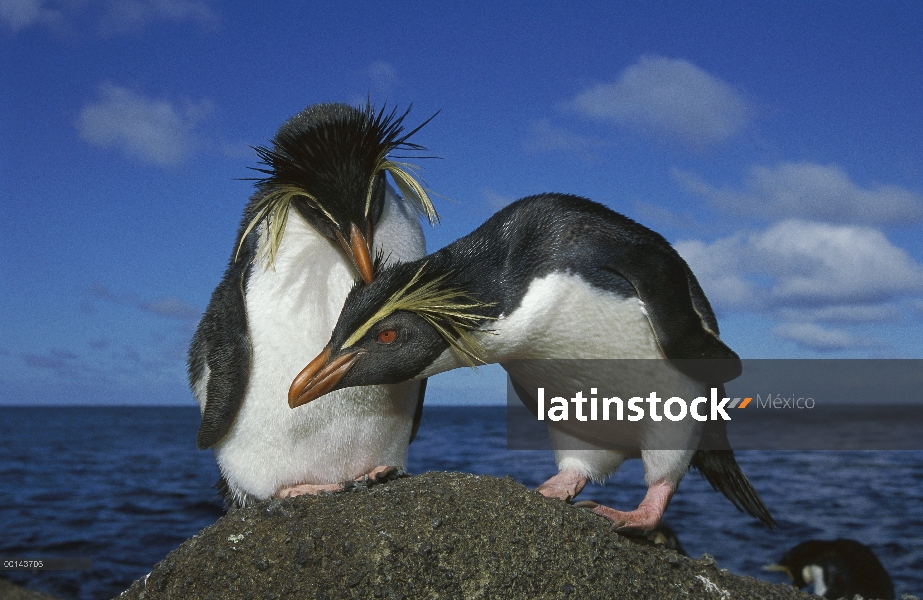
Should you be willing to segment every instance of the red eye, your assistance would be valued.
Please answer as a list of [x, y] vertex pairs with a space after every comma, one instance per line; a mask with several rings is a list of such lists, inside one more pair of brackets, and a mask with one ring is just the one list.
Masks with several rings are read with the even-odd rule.
[[378, 335], [377, 338], [379, 342], [385, 344], [389, 344], [393, 342], [396, 338], [396, 334], [395, 330], [391, 329], [381, 331]]

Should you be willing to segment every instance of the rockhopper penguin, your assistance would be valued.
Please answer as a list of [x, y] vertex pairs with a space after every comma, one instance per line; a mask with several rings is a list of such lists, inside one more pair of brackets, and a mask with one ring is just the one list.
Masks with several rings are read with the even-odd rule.
[[765, 570], [783, 572], [788, 576], [794, 586], [800, 588], [811, 585], [813, 594], [831, 599], [852, 598], [857, 595], [870, 599], [893, 600], [895, 595], [891, 580], [886, 570], [871, 549], [857, 541], [849, 539], [830, 540], [808, 540], [793, 547], [780, 559], [779, 563], [765, 566]]
[[[425, 190], [412, 175], [414, 166], [392, 160], [391, 151], [417, 151], [425, 148], [407, 140], [427, 122], [406, 133], [402, 123], [407, 114], [376, 112], [369, 104], [362, 110], [339, 104], [316, 104], [294, 116], [280, 128], [269, 147], [255, 147], [263, 166], [255, 169], [266, 176], [256, 180], [256, 191], [247, 204], [226, 272], [214, 292], [191, 343], [188, 362], [190, 383], [203, 415], [196, 442], [199, 449], [213, 448], [222, 477], [218, 487], [229, 506], [243, 506], [269, 497], [313, 493], [371, 473], [372, 477], [405, 466], [408, 444], [416, 433], [426, 380], [344, 390], [303, 411], [291, 411], [284, 406], [290, 381], [328, 340], [346, 296], [357, 276], [371, 282], [375, 262], [414, 260], [426, 254], [418, 213], [435, 223], [438, 217]], [[404, 197], [399, 197], [385, 179], [388, 172]]]
[[[327, 348], [296, 377], [289, 392], [289, 406], [299, 407], [331, 391], [360, 385], [402, 382], [477, 363], [500, 363], [508, 371], [521, 399], [529, 405], [535, 381], [549, 381], [537, 359], [657, 359], [620, 362], [642, 364], [638, 372], [560, 373], [560, 379], [574, 378], [636, 393], [656, 380], [658, 390], [689, 399], [707, 394], [708, 386], [718, 387], [741, 374], [740, 358], [719, 339], [717, 322], [708, 302], [688, 266], [663, 237], [604, 206], [574, 195], [547, 194], [525, 198], [504, 208], [469, 235], [420, 260], [392, 265], [378, 273], [371, 284], [358, 284], [351, 290]], [[543, 495], [569, 501], [582, 490], [589, 478], [600, 482], [616, 471], [625, 458], [641, 457], [649, 489], [638, 509], [626, 512], [583, 502], [624, 530], [651, 530], [657, 525], [687, 467], [694, 466], [738, 508], [774, 527], [772, 517], [736, 463], [722, 422], [701, 423], [694, 420], [654, 422], [646, 418], [641, 425], [610, 421], [587, 437], [562, 427], [549, 428], [559, 473], [538, 488]], [[658, 439], [663, 431], [683, 445], [663, 449]], [[599, 442], [614, 432], [622, 445], [617, 451]], [[591, 369], [607, 362], [586, 360], [576, 369]]]

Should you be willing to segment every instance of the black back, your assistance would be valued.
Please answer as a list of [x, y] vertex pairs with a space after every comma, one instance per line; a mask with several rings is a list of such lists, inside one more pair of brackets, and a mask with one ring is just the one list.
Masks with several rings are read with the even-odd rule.
[[546, 194], [524, 198], [502, 209], [469, 235], [424, 258], [383, 269], [372, 286], [357, 285], [351, 293], [333, 336], [349, 333], [339, 325], [365, 322], [389, 296], [404, 285], [423, 266], [422, 282], [450, 272], [452, 285], [464, 289], [472, 299], [492, 304], [482, 311], [486, 317], [512, 313], [520, 304], [532, 280], [554, 272], [575, 273], [594, 286], [625, 296], [635, 296], [645, 303], [657, 341], [666, 357], [694, 380], [717, 384], [730, 380], [740, 375], [739, 357], [718, 338], [718, 325], [712, 310], [695, 277], [682, 258], [662, 236], [603, 205], [573, 195]]

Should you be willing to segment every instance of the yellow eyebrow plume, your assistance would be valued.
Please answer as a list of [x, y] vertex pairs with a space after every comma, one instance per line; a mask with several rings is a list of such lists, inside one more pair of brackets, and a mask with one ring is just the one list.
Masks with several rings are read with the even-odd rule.
[[306, 198], [328, 218], [334, 225], [338, 226], [338, 222], [322, 205], [317, 199], [296, 185], [279, 185], [259, 200], [254, 207], [256, 213], [242, 235], [235, 254], [235, 261], [238, 260], [240, 250], [248, 234], [265, 219], [266, 225], [261, 233], [260, 250], [264, 255], [268, 254], [267, 268], [272, 265], [281, 242], [284, 232], [290, 207], [295, 196], [302, 196]]
[[378, 173], [385, 171], [391, 174], [395, 184], [403, 196], [417, 211], [428, 219], [431, 225], [436, 225], [440, 219], [425, 189], [419, 182], [415, 176], [419, 167], [407, 163], [391, 161], [382, 156], [370, 180], [366, 201], [365, 214], [369, 215], [372, 197], [373, 182]]
[[469, 366], [486, 363], [481, 357], [483, 352], [477, 340], [469, 333], [483, 321], [496, 318], [479, 314], [475, 310], [492, 306], [496, 303], [484, 303], [473, 300], [461, 289], [444, 285], [450, 274], [443, 274], [430, 281], [418, 285], [427, 264], [423, 264], [406, 285], [396, 292], [364, 323], [346, 340], [342, 348], [348, 348], [356, 344], [376, 323], [398, 311], [413, 312], [428, 322], [444, 338], [451, 348], [457, 351]]

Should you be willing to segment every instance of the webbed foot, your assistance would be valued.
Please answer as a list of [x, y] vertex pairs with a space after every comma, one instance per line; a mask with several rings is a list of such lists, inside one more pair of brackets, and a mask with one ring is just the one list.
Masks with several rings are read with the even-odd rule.
[[546, 497], [569, 502], [581, 492], [587, 483], [587, 478], [573, 470], [565, 470], [560, 472], [539, 486], [536, 491]]

